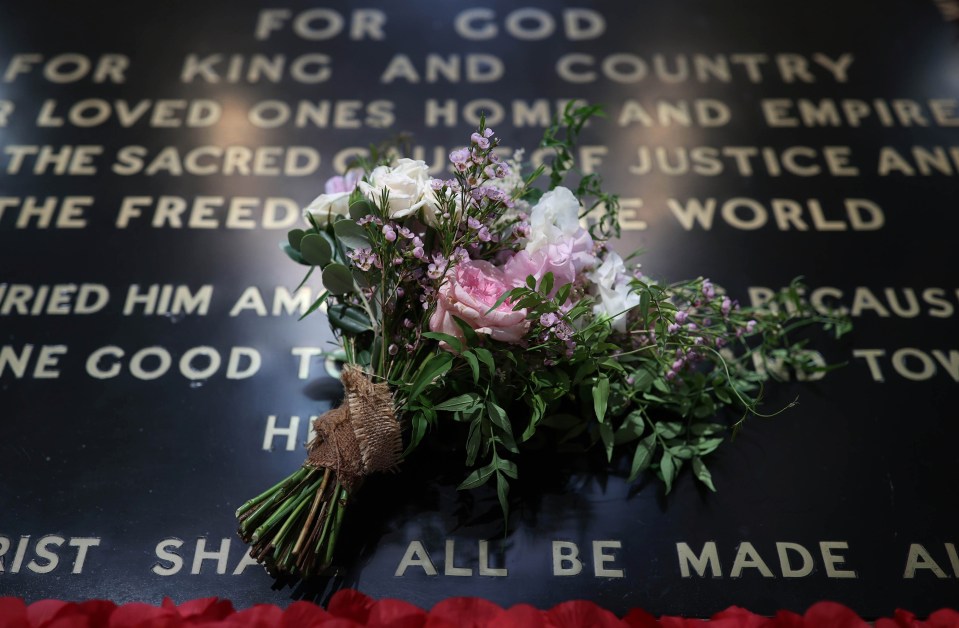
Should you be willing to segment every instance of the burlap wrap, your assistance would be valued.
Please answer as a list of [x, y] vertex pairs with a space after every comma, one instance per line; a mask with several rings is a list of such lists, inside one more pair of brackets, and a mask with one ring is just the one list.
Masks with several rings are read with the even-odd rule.
[[306, 464], [320, 468], [329, 468], [336, 472], [337, 479], [350, 493], [358, 487], [364, 477], [374, 472], [389, 470], [399, 463], [402, 450], [401, 429], [395, 415], [392, 396], [386, 383], [373, 383], [358, 367], [346, 366], [341, 377], [345, 392], [344, 402], [340, 407], [330, 410], [315, 420], [313, 424], [316, 437], [309, 446]]

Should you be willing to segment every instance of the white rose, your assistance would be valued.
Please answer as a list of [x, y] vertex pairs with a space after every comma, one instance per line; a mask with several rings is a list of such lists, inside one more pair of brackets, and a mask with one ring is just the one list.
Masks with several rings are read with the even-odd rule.
[[401, 158], [394, 167], [380, 166], [374, 169], [368, 176], [369, 182], [363, 181], [359, 182], [360, 191], [372, 202], [380, 204], [384, 191], [388, 192], [388, 207], [384, 208], [389, 218], [401, 218], [413, 215], [422, 208], [435, 213], [435, 207], [429, 202], [432, 196], [431, 180], [426, 163], [421, 160]]
[[639, 295], [630, 289], [626, 275], [626, 267], [621, 257], [612, 250], [601, 265], [594, 271], [588, 274], [588, 278], [593, 282], [596, 294], [598, 298], [593, 309], [596, 316], [602, 318], [611, 318], [613, 322], [613, 328], [618, 331], [625, 332], [626, 320], [625, 313], [638, 305], [640, 300]]
[[304, 218], [306, 218], [307, 214], [312, 215], [317, 224], [322, 225], [326, 224], [332, 220], [332, 216], [337, 215], [348, 215], [350, 192], [338, 192], [334, 193], [322, 194], [315, 199], [303, 210]]
[[569, 249], [573, 264], [577, 272], [594, 264], [593, 242], [588, 232], [579, 223], [580, 204], [571, 191], [564, 187], [557, 187], [543, 195], [531, 211], [529, 220], [530, 234], [524, 250], [530, 254], [555, 245], [563, 245]]

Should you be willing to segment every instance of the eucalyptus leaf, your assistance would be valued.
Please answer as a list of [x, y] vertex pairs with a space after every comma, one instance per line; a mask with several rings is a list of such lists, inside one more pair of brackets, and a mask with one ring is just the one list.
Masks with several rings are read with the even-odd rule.
[[323, 269], [322, 276], [323, 285], [333, 294], [345, 294], [355, 291], [355, 286], [353, 276], [350, 270], [347, 266], [337, 263], [331, 263]]
[[344, 246], [351, 249], [370, 248], [370, 242], [366, 230], [356, 223], [350, 220], [342, 220], [334, 223], [334, 232], [338, 241]]
[[354, 220], [358, 220], [373, 213], [372, 207], [368, 201], [364, 200], [360, 200], [353, 203], [349, 206], [349, 216]]
[[296, 250], [300, 251], [300, 243], [305, 234], [305, 231], [301, 229], [293, 229], [288, 232], [288, 241], [291, 247]]
[[328, 307], [327, 312], [331, 325], [339, 330], [350, 333], [355, 335], [372, 330], [372, 323], [364, 312], [355, 306], [339, 303]]
[[298, 263], [303, 265], [310, 266], [311, 264], [303, 258], [303, 256], [286, 242], [280, 242], [279, 244], [280, 248], [289, 258]]
[[318, 234], [307, 234], [302, 237], [299, 243], [299, 248], [305, 260], [314, 265], [323, 266], [329, 264], [332, 258], [332, 248], [326, 239]]

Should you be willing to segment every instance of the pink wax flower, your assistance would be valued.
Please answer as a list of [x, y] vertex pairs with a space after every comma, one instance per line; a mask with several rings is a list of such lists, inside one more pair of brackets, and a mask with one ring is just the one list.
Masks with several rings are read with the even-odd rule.
[[431, 331], [443, 333], [465, 340], [463, 333], [453, 317], [462, 319], [477, 332], [489, 335], [492, 339], [513, 344], [520, 343], [528, 331], [529, 324], [526, 320], [526, 309], [513, 311], [510, 305], [505, 302], [487, 314], [491, 306], [512, 287], [502, 270], [483, 260], [464, 260], [447, 273], [446, 280], [438, 292], [436, 309], [429, 323]]

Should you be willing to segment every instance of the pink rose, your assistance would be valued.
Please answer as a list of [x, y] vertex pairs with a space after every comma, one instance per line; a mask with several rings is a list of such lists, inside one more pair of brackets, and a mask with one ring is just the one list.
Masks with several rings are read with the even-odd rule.
[[524, 285], [528, 276], [532, 275], [538, 284], [549, 271], [553, 274], [553, 287], [550, 296], [563, 286], [576, 280], [576, 275], [595, 261], [592, 238], [584, 229], [575, 235], [546, 244], [531, 252], [527, 249], [519, 251], [505, 264], [504, 269], [508, 282], [514, 286]]
[[429, 323], [431, 331], [448, 334], [462, 340], [466, 339], [453, 317], [460, 318], [476, 331], [488, 335], [495, 340], [515, 344], [521, 342], [528, 330], [529, 324], [526, 320], [526, 309], [513, 311], [510, 305], [504, 302], [491, 312], [487, 312], [503, 294], [512, 288], [502, 270], [483, 260], [467, 260], [458, 264], [448, 272], [445, 283], [439, 289], [436, 309]]

